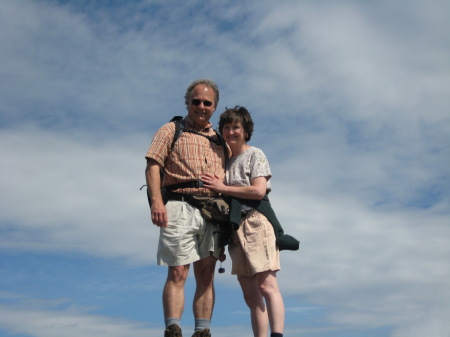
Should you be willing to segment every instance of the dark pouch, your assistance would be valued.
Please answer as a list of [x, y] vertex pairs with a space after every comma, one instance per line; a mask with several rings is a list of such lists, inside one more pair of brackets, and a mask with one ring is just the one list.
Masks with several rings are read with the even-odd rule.
[[281, 234], [283, 235], [276, 237], [276, 242], [280, 251], [285, 250], [290, 250], [295, 251], [299, 249], [300, 242], [298, 240], [291, 236], [287, 234]]
[[189, 202], [194, 206], [200, 209], [203, 217], [208, 221], [215, 223], [222, 223], [229, 222], [229, 206], [227, 202], [221, 197], [217, 197], [197, 196], [194, 195], [190, 197]]
[[207, 219], [213, 222], [229, 222], [229, 206], [227, 202], [221, 197], [211, 198], [206, 202], [201, 211], [206, 220]]
[[217, 225], [218, 229], [215, 233], [219, 234], [218, 235], [218, 243], [219, 247], [224, 247], [232, 241], [231, 236], [233, 228], [231, 223], [229, 222], [230, 214], [229, 204], [222, 197], [218, 197], [196, 196], [194, 195], [190, 197], [189, 202], [200, 210], [203, 217], [206, 220]]

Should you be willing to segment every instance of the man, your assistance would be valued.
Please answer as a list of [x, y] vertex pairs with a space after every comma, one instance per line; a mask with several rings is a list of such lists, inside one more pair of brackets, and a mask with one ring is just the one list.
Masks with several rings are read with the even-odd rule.
[[[217, 245], [215, 235], [216, 227], [203, 219], [199, 210], [186, 201], [192, 195], [214, 196], [211, 191], [190, 182], [199, 180], [203, 174], [208, 173], [224, 177], [225, 172], [225, 154], [223, 145], [216, 141], [218, 137], [209, 121], [217, 106], [219, 99], [219, 91], [216, 84], [210, 80], [202, 79], [190, 83], [185, 95], [185, 102], [188, 112], [184, 119], [185, 125], [184, 130], [174, 144], [175, 123], [171, 122], [164, 125], [158, 130], [147, 153], [146, 179], [151, 206], [152, 221], [160, 230], [157, 259], [158, 265], [168, 265], [168, 273], [163, 292], [163, 304], [166, 329], [163, 337], [181, 337], [180, 321], [184, 307], [184, 288], [190, 266], [192, 262], [196, 281], [196, 289], [193, 306], [195, 321], [195, 336], [207, 337], [211, 336], [209, 328], [214, 304], [214, 292], [213, 281], [215, 266], [221, 250]], [[169, 189], [180, 182], [188, 185], [170, 191], [165, 206], [160, 186]], [[161, 182], [161, 169], [163, 173]]]

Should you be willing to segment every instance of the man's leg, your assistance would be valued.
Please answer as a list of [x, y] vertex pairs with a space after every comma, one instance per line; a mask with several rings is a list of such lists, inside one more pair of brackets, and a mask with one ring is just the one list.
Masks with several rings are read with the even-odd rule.
[[196, 281], [196, 291], [194, 297], [193, 307], [194, 317], [200, 319], [211, 320], [214, 304], [215, 297], [213, 281], [214, 281], [214, 274], [217, 258], [210, 256], [193, 263], [194, 267], [194, 273]]
[[184, 307], [184, 288], [186, 280], [188, 275], [189, 269], [189, 265], [185, 265], [181, 266], [169, 266], [167, 279], [164, 287], [163, 294], [164, 319], [172, 318], [176, 318], [181, 319]]

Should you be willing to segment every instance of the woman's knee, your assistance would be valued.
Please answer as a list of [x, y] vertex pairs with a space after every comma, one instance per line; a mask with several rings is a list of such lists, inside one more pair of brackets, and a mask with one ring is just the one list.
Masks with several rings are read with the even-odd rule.
[[249, 294], [244, 292], [243, 295], [246, 304], [250, 309], [255, 308], [259, 308], [257, 307], [264, 308], [265, 306], [265, 304], [261, 294], [255, 293]]
[[240, 283], [243, 294], [244, 299], [247, 305], [250, 309], [260, 307], [264, 307], [264, 301], [259, 290], [258, 285], [255, 278], [242, 276], [238, 278]]
[[266, 272], [260, 274], [262, 275], [258, 275], [258, 282], [259, 290], [262, 296], [266, 298], [266, 297], [278, 294], [279, 290], [277, 281], [276, 276], [274, 272]]
[[272, 295], [277, 293], [277, 290], [273, 285], [264, 283], [259, 285], [259, 289], [262, 296], [265, 298], [272, 296]]

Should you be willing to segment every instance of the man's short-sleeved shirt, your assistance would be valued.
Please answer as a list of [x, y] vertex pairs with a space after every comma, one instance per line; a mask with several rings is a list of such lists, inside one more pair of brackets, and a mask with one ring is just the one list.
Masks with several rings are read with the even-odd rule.
[[[211, 141], [207, 138], [194, 133], [186, 132], [182, 132], [180, 136], [174, 145], [173, 151], [169, 151], [174, 137], [175, 129], [175, 123], [171, 122], [165, 124], [156, 132], [146, 156], [147, 159], [153, 159], [164, 168], [164, 175], [162, 183], [163, 187], [177, 183], [200, 179], [201, 176], [206, 173], [215, 174], [223, 179], [225, 174], [225, 154], [223, 146]], [[217, 140], [218, 138], [210, 123], [205, 129], [198, 129], [194, 124], [190, 118], [186, 115], [185, 120], [185, 131], [194, 131]], [[216, 193], [204, 188], [187, 188], [174, 191], [180, 193], [203, 195], [215, 195]]]

